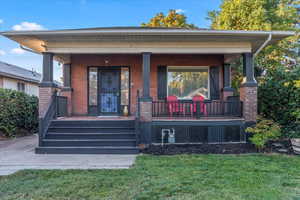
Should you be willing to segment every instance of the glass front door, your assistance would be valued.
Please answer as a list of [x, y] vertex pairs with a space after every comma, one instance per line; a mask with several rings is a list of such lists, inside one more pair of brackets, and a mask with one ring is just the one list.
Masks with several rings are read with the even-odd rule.
[[99, 113], [103, 115], [108, 115], [108, 114], [112, 115], [121, 113], [120, 112], [120, 70], [118, 69], [112, 69], [108, 70], [99, 70], [99, 78], [100, 76], [99, 85], [99, 100], [98, 98], [99, 104]]

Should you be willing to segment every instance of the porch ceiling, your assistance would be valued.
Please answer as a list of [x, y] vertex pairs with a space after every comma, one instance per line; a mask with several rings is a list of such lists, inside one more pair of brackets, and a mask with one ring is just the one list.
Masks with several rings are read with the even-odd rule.
[[143, 52], [162, 53], [219, 53], [223, 54], [255, 52], [266, 40], [272, 33], [272, 38], [269, 45], [289, 36], [294, 35], [294, 32], [280, 31], [264, 32], [266, 31], [226, 31], [218, 30], [196, 29], [159, 28], [125, 27], [117, 27], [115, 28], [103, 28], [81, 29], [65, 30], [43, 31], [17, 31], [3, 32], [0, 34], [17, 42], [21, 45], [31, 49], [39, 53], [46, 52], [50, 52], [58, 54], [85, 53], [139, 53]]

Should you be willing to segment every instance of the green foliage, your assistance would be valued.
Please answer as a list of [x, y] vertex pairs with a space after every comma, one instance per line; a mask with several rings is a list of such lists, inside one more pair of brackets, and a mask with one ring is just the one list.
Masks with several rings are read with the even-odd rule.
[[262, 149], [264, 148], [266, 143], [270, 140], [274, 140], [279, 138], [281, 134], [281, 130], [279, 125], [273, 121], [271, 120], [263, 119], [259, 119], [255, 127], [248, 127], [246, 130], [246, 132], [253, 134], [250, 138], [250, 140], [258, 149]]
[[7, 136], [15, 136], [19, 130], [25, 130], [29, 132], [33, 132], [37, 130], [38, 122], [38, 97], [30, 96], [22, 92], [12, 90], [4, 89], [0, 89], [0, 131], [4, 133]]
[[[299, 22], [299, 14], [296, 7], [300, 4], [298, 0], [223, 0], [219, 10], [209, 11], [208, 18], [212, 21], [211, 28], [215, 29], [230, 30], [263, 30], [267, 31], [274, 30], [298, 30], [297, 25]], [[270, 70], [274, 70], [277, 66], [284, 65], [289, 67], [293, 67], [300, 61], [295, 48], [299, 48], [299, 35], [291, 37], [285, 39], [276, 44], [268, 46], [256, 57], [255, 62], [256, 75], [259, 76], [263, 71]], [[238, 89], [242, 75], [242, 62], [238, 59], [233, 65], [233, 70], [235, 71], [232, 77], [233, 81], [233, 87]]]
[[128, 169], [117, 169], [109, 170], [105, 169], [95, 170], [27, 170], [18, 172], [13, 175], [0, 177], [0, 200], [103, 200], [185, 200], [286, 200], [299, 199], [299, 191], [300, 183], [299, 179], [300, 163], [300, 159], [295, 156], [273, 155], [259, 155], [187, 155], [165, 156], [147, 156], [149, 155], [138, 156], [134, 165]]
[[172, 9], [170, 10], [166, 16], [163, 12], [157, 14], [152, 18], [151, 18], [149, 22], [140, 24], [144, 27], [169, 27], [188, 28], [196, 28], [196, 26], [192, 24], [187, 23], [187, 17], [183, 14], [177, 13], [176, 10]]
[[258, 90], [258, 102], [259, 112], [262, 116], [266, 118], [271, 119], [277, 122], [281, 125], [284, 136], [288, 137], [295, 136], [297, 133], [300, 138], [300, 127], [299, 123], [300, 119], [300, 69], [299, 67], [292, 69], [287, 70], [284, 66], [280, 66], [275, 69], [268, 71], [264, 77], [260, 80], [260, 84]]
[[220, 11], [213, 11], [209, 12], [209, 18], [212, 22], [212, 28], [216, 29], [231, 30], [264, 30], [268, 31], [273, 30], [292, 30], [295, 26], [299, 19], [296, 7], [298, 0], [223, 0], [223, 1], [220, 7]]

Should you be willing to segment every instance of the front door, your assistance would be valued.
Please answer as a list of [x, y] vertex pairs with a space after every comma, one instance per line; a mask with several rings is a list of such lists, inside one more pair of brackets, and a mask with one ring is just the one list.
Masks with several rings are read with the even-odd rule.
[[120, 70], [118, 69], [111, 69], [107, 70], [99, 70], [99, 75], [100, 79], [99, 84], [99, 105], [99, 113], [102, 115], [116, 115], [120, 113]]

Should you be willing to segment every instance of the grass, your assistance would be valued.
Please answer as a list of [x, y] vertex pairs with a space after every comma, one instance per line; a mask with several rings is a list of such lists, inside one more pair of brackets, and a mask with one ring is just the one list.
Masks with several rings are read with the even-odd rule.
[[166, 156], [151, 156], [147, 155], [139, 156], [134, 167], [126, 170], [68, 170], [64, 171], [58, 170], [25, 170], [9, 176], [0, 177], [0, 199], [3, 200], [72, 200], [88, 200], [111, 199], [121, 200], [134, 199], [149, 199], [153, 200], [158, 199], [171, 200], [201, 199], [206, 200], [240, 200], [244, 199], [251, 200], [290, 200], [300, 199], [300, 157], [293, 156], [271, 155], [265, 155], [257, 154], [255, 155], [188, 155]]

